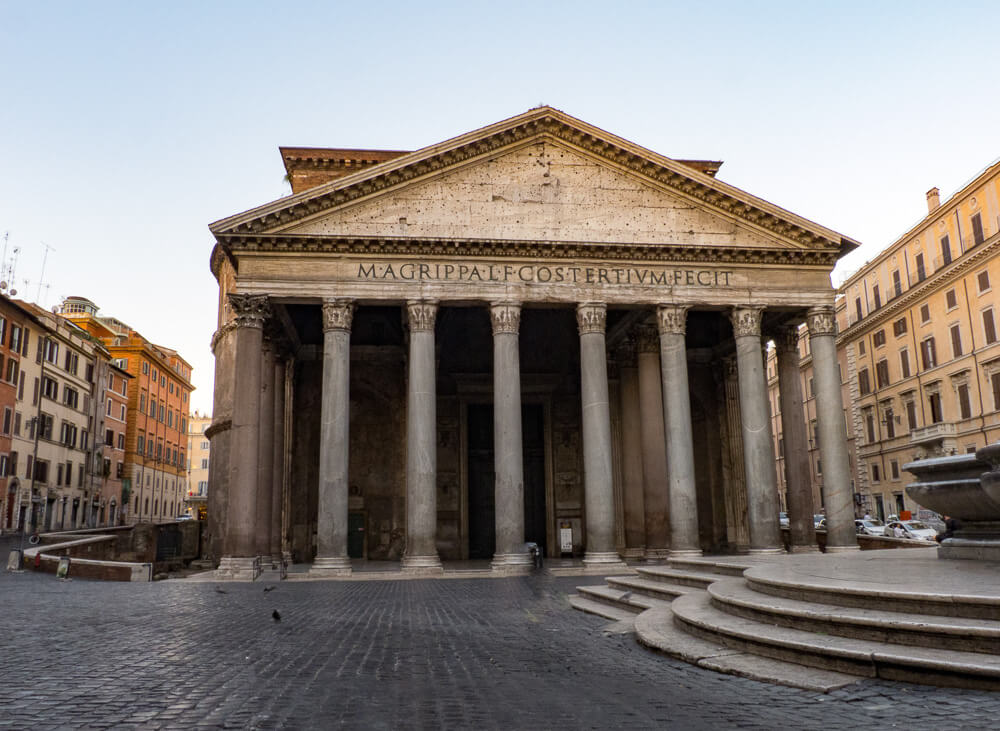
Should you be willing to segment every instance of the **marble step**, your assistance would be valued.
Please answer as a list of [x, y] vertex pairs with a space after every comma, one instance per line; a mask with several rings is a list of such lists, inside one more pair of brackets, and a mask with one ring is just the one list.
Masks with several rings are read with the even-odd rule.
[[742, 576], [745, 570], [752, 567], [753, 563], [745, 561], [733, 562], [713, 560], [706, 558], [670, 558], [667, 563], [669, 568], [700, 573], [709, 573], [730, 576]]
[[970, 652], [1000, 654], [1000, 624], [991, 620], [897, 612], [891, 610], [847, 607], [770, 595], [754, 591], [742, 578], [718, 581], [707, 589], [714, 606], [722, 611], [754, 620], [792, 628], [865, 640]]
[[660, 582], [703, 589], [724, 577], [714, 573], [674, 569], [662, 566], [653, 566], [649, 567], [637, 567], [638, 575], [642, 578]]
[[821, 577], [782, 574], [765, 566], [750, 568], [744, 575], [746, 582], [754, 591], [775, 596], [845, 607], [879, 609], [899, 612], [993, 620], [1000, 620], [1000, 598], [986, 595], [943, 593], [889, 589], [878, 583], [864, 586], [848, 581], [837, 582]]
[[657, 607], [644, 612], [634, 619], [634, 628], [638, 642], [650, 649], [709, 670], [812, 691], [825, 693], [858, 682], [858, 676], [817, 668], [813, 668], [747, 653], [695, 636], [684, 631], [674, 623], [672, 610], [668, 607]]
[[605, 579], [608, 587], [617, 589], [623, 592], [630, 591], [667, 602], [686, 592], [698, 590], [694, 587], [677, 585], [638, 576], [639, 577], [609, 577]]
[[602, 601], [598, 601], [579, 595], [573, 595], [569, 597], [570, 605], [575, 609], [607, 619], [618, 622], [627, 621], [633, 621], [637, 616], [635, 612]]
[[714, 606], [708, 592], [692, 592], [676, 599], [671, 606], [676, 624], [691, 634], [745, 652], [788, 662], [855, 675], [926, 684], [1000, 691], [1000, 657], [977, 653], [942, 650], [828, 635], [763, 623], [724, 612]]
[[655, 606], [669, 604], [673, 597], [658, 599], [626, 589], [625, 590], [608, 586], [591, 585], [577, 587], [578, 595], [590, 600], [604, 603], [636, 614]]

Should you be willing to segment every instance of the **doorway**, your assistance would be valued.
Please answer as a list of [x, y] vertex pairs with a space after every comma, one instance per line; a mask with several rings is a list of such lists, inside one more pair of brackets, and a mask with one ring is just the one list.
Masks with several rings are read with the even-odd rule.
[[[495, 475], [493, 429], [493, 405], [468, 403], [466, 419], [467, 427], [468, 542], [470, 559], [491, 559], [495, 551]], [[522, 445], [524, 480], [524, 519], [525, 541], [537, 543], [545, 556], [547, 546], [547, 516], [545, 466], [545, 427], [544, 406], [539, 403], [522, 404]]]

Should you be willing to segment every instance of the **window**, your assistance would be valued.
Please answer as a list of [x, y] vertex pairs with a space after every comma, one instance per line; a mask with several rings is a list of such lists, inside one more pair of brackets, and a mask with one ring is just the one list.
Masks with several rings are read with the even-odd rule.
[[120, 392], [123, 397], [127, 397], [127, 385], [128, 387], [127, 379], [123, 378], [122, 377], [121, 390]]
[[905, 411], [906, 409], [908, 427], [909, 431], [915, 430], [918, 426], [916, 408], [916, 402], [913, 400], [909, 400], [905, 402]]
[[943, 421], [943, 416], [940, 393], [936, 392], [929, 394], [928, 401], [931, 418], [931, 423], [939, 423]]
[[112, 411], [113, 403], [112, 401], [109, 397], [106, 402], [106, 415], [110, 416], [112, 415]]
[[171, 395], [172, 394], [174, 393], [174, 383], [170, 381], [168, 387], [168, 391]]
[[971, 405], [968, 383], [962, 383], [957, 386], [956, 392], [958, 400], [960, 417], [962, 419], [969, 419], [971, 416]]
[[27, 357], [28, 353], [30, 338], [30, 329], [25, 328], [23, 332], [23, 338], [21, 354], [22, 356]]
[[149, 366], [148, 362], [143, 362], [142, 365], [142, 374], [144, 375], [148, 375], [149, 373]]
[[14, 416], [13, 433], [17, 436], [21, 436], [21, 431], [22, 415], [20, 412], [16, 412]]
[[865, 409], [865, 420], [867, 435], [867, 439], [868, 443], [874, 443], [876, 440], [876, 436], [874, 415], [872, 409], [870, 408]]
[[64, 421], [61, 426], [60, 441], [63, 445], [73, 448], [75, 448], [77, 440], [77, 429], [76, 425]]
[[976, 213], [970, 218], [973, 234], [974, 246], [982, 243], [985, 239], [981, 216], [981, 213]]
[[125, 446], [125, 437], [124, 433], [119, 433], [117, 436], [117, 449], [124, 450]]
[[994, 411], [1000, 411], [1000, 371], [999, 371], [992, 374], [991, 381], [994, 405]]
[[123, 405], [120, 405], [120, 420], [122, 421], [126, 421], [127, 411], [126, 407], [123, 403]]
[[930, 320], [930, 312], [928, 303], [921, 306], [920, 311], [921, 323], [924, 324], [928, 323]]
[[122, 478], [124, 473], [124, 462], [117, 462], [115, 471], [116, 475], [116, 479]]
[[943, 265], [948, 265], [951, 261], [951, 253], [949, 237], [946, 235], [940, 239], [940, 245]]
[[992, 308], [982, 311], [982, 315], [985, 343], [990, 344], [997, 342], [997, 334], [993, 310]]
[[937, 366], [935, 341], [933, 337], [929, 337], [921, 342], [921, 352], [923, 369], [927, 370]]
[[81, 449], [86, 450], [88, 449], [89, 437], [89, 432], [85, 429], [81, 431], [81, 436], [80, 443]]
[[209, 460], [207, 459], [202, 459], [201, 462], [201, 469], [208, 469], [209, 465]]
[[19, 353], [21, 346], [21, 327], [13, 324], [11, 327], [11, 331], [9, 347], [12, 352]]
[[898, 269], [892, 272], [893, 286], [895, 296], [900, 296], [902, 292], [901, 279], [900, 273]]
[[53, 379], [46, 376], [42, 378], [42, 394], [49, 399], [56, 400], [58, 397], [58, 383]]
[[74, 409], [78, 408], [78, 403], [79, 395], [77, 390], [65, 384], [63, 391], [63, 404], [68, 406]]
[[69, 373], [76, 375], [78, 368], [78, 355], [69, 351], [67, 351], [65, 355], [64, 369]]
[[205, 450], [209, 449], [209, 442], [207, 441], [202, 441], [201, 444], [201, 449]]
[[137, 453], [141, 454], [144, 452], [145, 444], [145, 437], [143, 434], [139, 434], [137, 438]]
[[884, 329], [880, 329], [873, 334], [873, 343], [875, 347], [880, 347], [885, 345], [886, 339], [885, 333]]
[[34, 470], [34, 475], [33, 479], [38, 482], [45, 484], [48, 482], [48, 474], [49, 462], [42, 460], [35, 461]]
[[956, 293], [954, 289], [950, 289], [945, 293], [946, 301], [946, 307], [948, 311], [957, 307], [957, 300]]
[[890, 461], [891, 478], [895, 481], [900, 479], [899, 464], [897, 460], [894, 459]]
[[[13, 420], [13, 411], [9, 408], [5, 408], [3, 418], [3, 425], [2, 429], [4, 434], [10, 434], [12, 426]], [[1, 475], [6, 473], [0, 472], [0, 476]]]
[[46, 339], [44, 342], [44, 357], [47, 362], [54, 364], [58, 364], [58, 356], [59, 344], [51, 339]]
[[12, 384], [18, 383], [19, 371], [19, 363], [12, 358], [8, 359], [6, 371], [6, 381]]
[[906, 318], [901, 318], [893, 322], [893, 332], [894, 336], [899, 337], [907, 332], [907, 322]]
[[988, 270], [984, 270], [977, 275], [978, 291], [980, 294], [990, 290], [990, 286], [989, 274]]
[[891, 439], [895, 438], [895, 418], [893, 410], [891, 407], [886, 407], [883, 412], [887, 438]]
[[926, 278], [926, 273], [924, 263], [924, 258], [922, 253], [920, 253], [915, 256], [915, 265], [917, 281], [920, 282]]
[[953, 357], [957, 358], [963, 354], [960, 325], [958, 323], [951, 326], [950, 331], [953, 353]]
[[139, 403], [139, 411], [145, 414], [146, 408], [146, 394], [141, 392]]
[[163, 422], [164, 422], [165, 414], [165, 409], [163, 404], [161, 403], [159, 406], [158, 421]]
[[105, 433], [104, 445], [113, 446], [114, 442], [114, 434], [113, 430], [107, 429]]
[[901, 374], [902, 378], [909, 378], [911, 374], [908, 354], [908, 350], [904, 348], [899, 352]]
[[877, 464], [872, 464], [871, 466], [872, 482], [876, 483], [880, 482], [881, 477], [880, 470], [880, 466]]
[[857, 321], [863, 319], [862, 305], [861, 298], [857, 297], [855, 300], [855, 305], [856, 309]]
[[888, 362], [885, 358], [877, 362], [876, 367], [876, 380], [878, 388], [884, 388], [890, 385]]
[[873, 297], [875, 308], [877, 309], [881, 307], [881, 299], [880, 294], [879, 287], [877, 284], [873, 286]]
[[858, 375], [859, 389], [861, 396], [867, 395], [871, 390], [869, 375], [869, 372], [867, 368], [862, 368]]

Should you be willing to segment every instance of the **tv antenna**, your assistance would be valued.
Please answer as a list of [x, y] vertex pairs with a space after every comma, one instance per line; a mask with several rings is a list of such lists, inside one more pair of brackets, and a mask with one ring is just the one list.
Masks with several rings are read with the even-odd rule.
[[17, 259], [20, 252], [20, 247], [14, 245], [9, 261], [7, 254], [8, 246], [9, 232], [5, 232], [3, 238], [3, 248], [2, 259], [0, 259], [0, 292], [10, 297], [16, 296], [17, 290], [14, 286], [16, 265]]
[[38, 287], [36, 294], [36, 302], [39, 302], [42, 287], [44, 286], [47, 294], [49, 286], [48, 284], [43, 285], [45, 268], [49, 251], [55, 251], [54, 247], [49, 245], [43, 241], [42, 244], [45, 249], [43, 256], [43, 262]]

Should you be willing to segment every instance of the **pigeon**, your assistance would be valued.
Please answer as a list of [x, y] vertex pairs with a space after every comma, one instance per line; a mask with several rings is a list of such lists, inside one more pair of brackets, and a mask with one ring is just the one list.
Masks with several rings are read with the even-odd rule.
[[632, 595], [632, 591], [630, 590], [622, 594], [619, 598], [620, 601], [627, 601], [631, 599]]
[[227, 591], [223, 589], [219, 586], [215, 586], [215, 590], [217, 593], [224, 594], [228, 593]]
[[280, 613], [276, 610], [275, 609], [272, 613], [272, 618], [275, 622], [279, 622], [281, 621], [281, 617]]
[[265, 586], [263, 589], [263, 592], [266, 593], [271, 591], [275, 589], [277, 587], [273, 585], [269, 586]]

